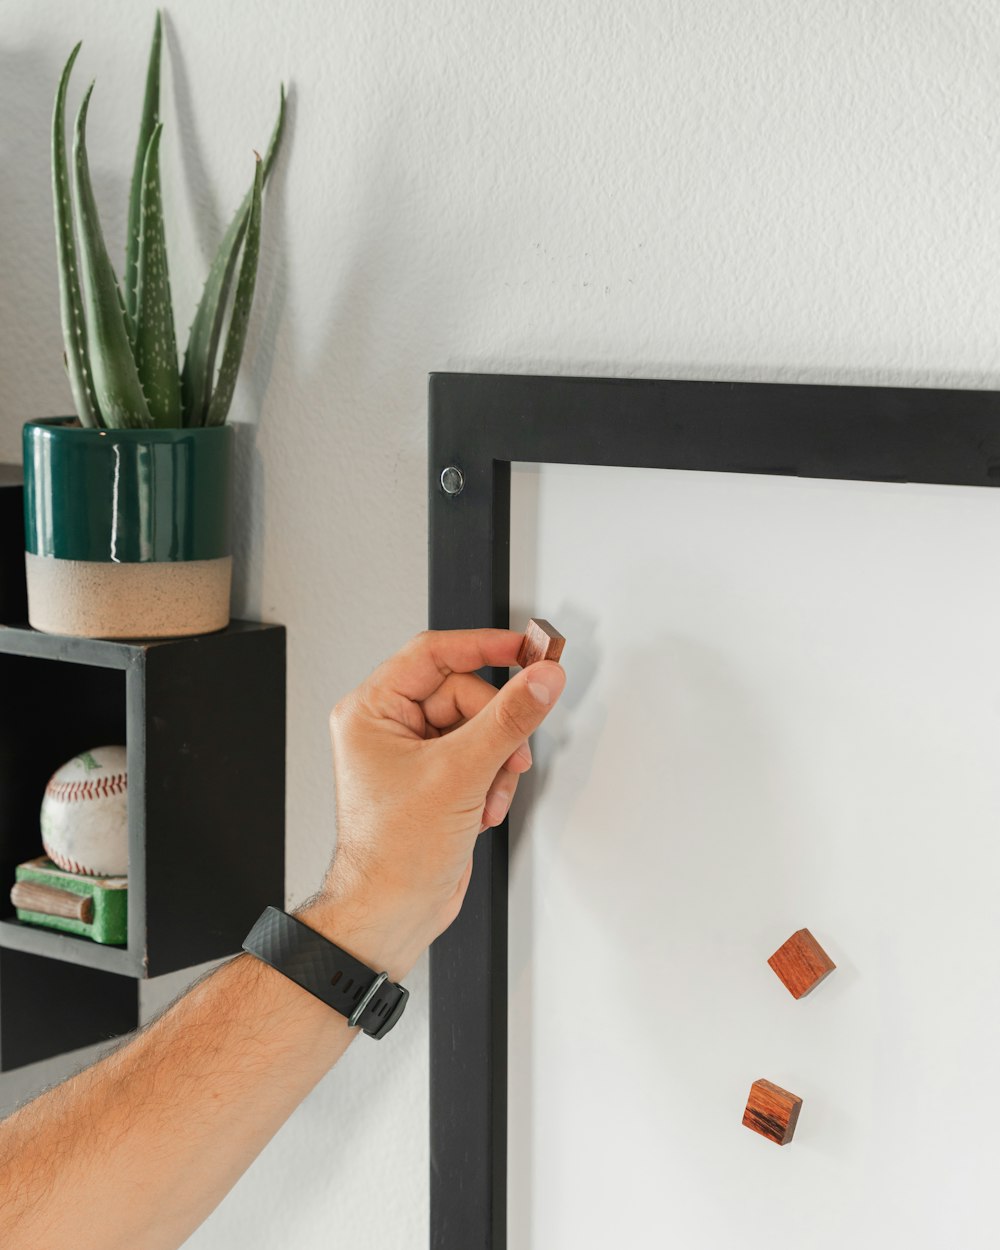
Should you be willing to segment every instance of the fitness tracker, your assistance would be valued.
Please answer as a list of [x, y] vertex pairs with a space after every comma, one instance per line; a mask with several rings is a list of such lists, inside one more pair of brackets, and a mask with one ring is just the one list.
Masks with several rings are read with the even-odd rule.
[[377, 1040], [385, 1036], [400, 1019], [410, 992], [389, 980], [386, 972], [377, 973], [306, 925], [277, 908], [267, 907], [243, 942], [243, 949], [272, 967], [347, 1018], [351, 1027], [359, 1026], [369, 1036]]

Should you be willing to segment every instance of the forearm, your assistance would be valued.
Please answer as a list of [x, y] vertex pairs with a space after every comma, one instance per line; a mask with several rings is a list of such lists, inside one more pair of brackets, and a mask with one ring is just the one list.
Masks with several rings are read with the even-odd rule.
[[[241, 955], [212, 974], [127, 1045], [63, 1085], [43, 1095], [0, 1124], [0, 1243], [8, 1250], [70, 1247], [79, 1250], [169, 1250], [180, 1245], [214, 1208], [299, 1103], [341, 1055], [359, 1030], [348, 1028], [346, 1019], [252, 956]], [[404, 975], [417, 954], [388, 937], [368, 935], [345, 908], [341, 924], [320, 906], [301, 918], [366, 961], [390, 963], [393, 977]]]
[[[0, 1244], [6, 1250], [175, 1250], [214, 1208], [277, 1130], [354, 1038], [344, 1018], [266, 965], [244, 955], [203, 981], [139, 1036], [93, 1068], [39, 1098], [0, 1125]], [[337, 781], [338, 849], [321, 897], [300, 915], [306, 923], [369, 966], [400, 982], [426, 946], [452, 923], [465, 898], [477, 838], [483, 829], [503, 822], [520, 775], [532, 765], [527, 741], [557, 701], [566, 677], [556, 663], [541, 660], [497, 691], [476, 674], [481, 668], [511, 666], [520, 654], [521, 636], [502, 629], [421, 634], [335, 707], [331, 719]]]

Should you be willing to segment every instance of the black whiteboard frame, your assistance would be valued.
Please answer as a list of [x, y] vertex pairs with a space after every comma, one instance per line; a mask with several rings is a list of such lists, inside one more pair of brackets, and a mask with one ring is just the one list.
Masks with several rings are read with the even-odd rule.
[[[1000, 394], [985, 391], [439, 373], [429, 377], [429, 588], [431, 629], [509, 626], [510, 465], [517, 462], [663, 468], [835, 479], [926, 483], [994, 487], [1000, 485]], [[506, 1250], [507, 1066], [507, 824], [480, 838], [468, 895], [458, 920], [431, 948], [430, 1032], [431, 1250]], [[459, 467], [465, 482], [460, 494], [448, 495], [440, 484], [443, 469]], [[492, 670], [494, 684], [503, 684], [507, 670]]]

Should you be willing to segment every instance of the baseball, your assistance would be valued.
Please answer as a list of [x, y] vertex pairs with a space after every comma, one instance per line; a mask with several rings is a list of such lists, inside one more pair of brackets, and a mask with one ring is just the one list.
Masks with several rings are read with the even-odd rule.
[[41, 809], [41, 832], [45, 853], [62, 869], [76, 873], [99, 876], [126, 876], [128, 865], [127, 769], [125, 746], [102, 746], [83, 752], [60, 767], [48, 781]]

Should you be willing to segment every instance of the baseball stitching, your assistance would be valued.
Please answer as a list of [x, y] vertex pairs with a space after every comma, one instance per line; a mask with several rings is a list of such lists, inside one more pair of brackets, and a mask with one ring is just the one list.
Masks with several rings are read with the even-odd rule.
[[52, 852], [43, 837], [42, 844], [47, 856], [61, 868], [66, 871], [79, 875], [94, 876], [103, 876], [104, 874], [83, 866], [76, 861], [64, 855]]
[[113, 776], [68, 782], [49, 782], [46, 788], [46, 796], [66, 802], [80, 801], [86, 799], [101, 798], [127, 791], [127, 775], [118, 774]]

